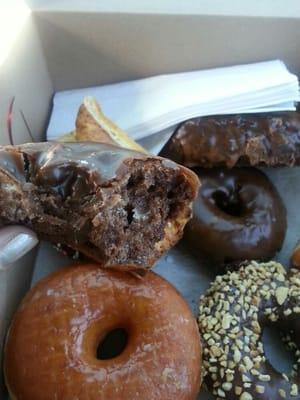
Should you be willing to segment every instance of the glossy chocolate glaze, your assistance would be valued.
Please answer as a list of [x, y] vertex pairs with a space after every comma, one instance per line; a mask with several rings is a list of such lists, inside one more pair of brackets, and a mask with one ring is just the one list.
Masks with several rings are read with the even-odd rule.
[[16, 146], [0, 146], [0, 225], [17, 224], [25, 225], [36, 232], [40, 238], [72, 248], [104, 265], [132, 265], [132, 269], [150, 268], [161, 254], [172, 246], [181, 238], [184, 227], [191, 214], [191, 204], [196, 195], [199, 183], [195, 173], [169, 160], [106, 144], [92, 142], [62, 143], [45, 142], [43, 143], [32, 143]]
[[203, 117], [186, 121], [178, 127], [171, 138], [161, 151], [160, 155], [171, 159], [183, 165], [190, 167], [198, 166], [206, 168], [210, 167], [225, 166], [230, 168], [236, 165], [249, 166], [261, 165], [274, 166], [287, 166], [300, 165], [300, 112], [282, 112], [280, 113], [228, 115], [223, 116]]
[[[201, 352], [199, 332], [196, 321], [184, 299], [168, 282], [150, 271], [143, 279], [138, 279], [132, 275], [119, 272], [99, 269], [97, 265], [88, 264], [69, 267], [49, 276], [40, 282], [28, 293], [18, 309], [9, 332], [5, 352], [4, 368], [7, 385], [12, 399], [33, 400], [155, 400], [196, 400], [200, 385], [201, 367]], [[122, 353], [112, 359], [97, 359], [97, 348], [107, 333], [116, 328], [124, 328], [128, 336], [127, 344]]]
[[[30, 165], [30, 181], [35, 184], [48, 187], [59, 193], [62, 197], [66, 197], [70, 195], [80, 197], [90, 192], [93, 192], [97, 186], [102, 185], [106, 182], [117, 177], [118, 175], [126, 166], [125, 160], [130, 159], [145, 159], [147, 156], [137, 152], [117, 147], [112, 145], [88, 142], [74, 143], [60, 143], [45, 142], [41, 143], [27, 144], [13, 147], [14, 151], [18, 151], [21, 153], [10, 153], [11, 148], [8, 145], [3, 148], [2, 154], [6, 154], [6, 159], [10, 158], [12, 167], [20, 156], [27, 157]], [[15, 169], [19, 171], [16, 165]]]
[[[300, 271], [292, 270], [287, 274], [285, 270], [280, 264], [273, 262], [262, 264], [252, 262], [244, 266], [239, 271], [220, 276], [212, 283], [210, 288], [200, 301], [199, 314], [199, 326], [203, 341], [203, 351], [204, 381], [209, 389], [217, 399], [232, 400], [300, 400]], [[278, 330], [288, 337], [287, 344], [295, 355], [295, 361], [291, 374], [284, 374], [276, 370], [269, 361], [265, 353], [262, 338], [265, 325]]]
[[216, 168], [207, 170], [201, 169], [195, 170], [202, 182], [198, 195], [193, 206], [193, 217], [186, 227], [184, 237], [194, 253], [203, 257], [205, 261], [214, 264], [217, 269], [229, 263], [236, 264], [244, 260], [269, 260], [281, 247], [285, 236], [286, 226], [286, 211], [278, 192], [266, 176], [258, 170], [250, 168], [238, 168], [230, 170]]
[[0, 150], [0, 169], [5, 172], [10, 176], [14, 177], [17, 181], [25, 182], [26, 180], [26, 173], [24, 169], [24, 161], [23, 157], [21, 153], [11, 153], [4, 150]]

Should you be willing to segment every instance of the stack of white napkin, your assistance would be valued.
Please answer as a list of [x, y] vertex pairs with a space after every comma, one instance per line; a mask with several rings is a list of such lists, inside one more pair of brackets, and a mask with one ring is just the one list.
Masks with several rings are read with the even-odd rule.
[[282, 61], [276, 60], [267, 62], [183, 73], [164, 75], [133, 81], [83, 89], [59, 92], [55, 94], [53, 102], [53, 110], [47, 133], [47, 140], [53, 140], [74, 129], [76, 114], [84, 96], [88, 95], [96, 97], [106, 115], [131, 135], [135, 139], [144, 138], [171, 127], [171, 132], [176, 124], [193, 117], [220, 114], [261, 112], [283, 110], [295, 110], [295, 101], [299, 101], [299, 87], [297, 77], [289, 72]]

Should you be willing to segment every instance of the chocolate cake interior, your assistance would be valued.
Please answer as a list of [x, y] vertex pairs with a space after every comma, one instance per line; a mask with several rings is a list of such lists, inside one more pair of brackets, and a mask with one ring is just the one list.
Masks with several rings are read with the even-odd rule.
[[185, 178], [173, 169], [163, 169], [160, 162], [147, 161], [143, 163], [139, 160], [132, 161], [130, 176], [124, 177], [120, 187], [113, 184], [109, 187], [100, 190], [100, 196], [105, 198], [106, 205], [101, 213], [92, 218], [94, 224], [102, 226], [102, 238], [100, 239], [98, 231], [92, 231], [91, 242], [98, 247], [103, 246], [106, 255], [113, 258], [116, 263], [124, 261], [142, 264], [150, 257], [155, 250], [155, 244], [164, 238], [164, 229], [169, 222], [178, 218], [188, 202], [192, 201], [192, 194]]
[[21, 223], [36, 231], [40, 237], [55, 243], [65, 243], [95, 259], [109, 260], [109, 264], [120, 263], [147, 265], [148, 261], [160, 253], [160, 241], [167, 240], [167, 231], [172, 229], [176, 237], [182, 228], [180, 221], [190, 216], [190, 205], [195, 195], [195, 190], [188, 178], [176, 164], [161, 159], [151, 158], [145, 159], [129, 158], [124, 161], [125, 168], [110, 179], [102, 179], [95, 184], [95, 178], [92, 173], [76, 163], [57, 165], [43, 163], [43, 172], [34, 157], [22, 153], [14, 153], [14, 165], [18, 165], [24, 181], [18, 179], [14, 181], [1, 169], [1, 188], [0, 192], [1, 224]]

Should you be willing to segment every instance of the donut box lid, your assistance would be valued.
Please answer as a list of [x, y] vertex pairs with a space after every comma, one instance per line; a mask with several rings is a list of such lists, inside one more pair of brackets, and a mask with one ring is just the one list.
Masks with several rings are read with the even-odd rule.
[[[89, 1], [80, 0], [75, 2], [36, 0], [12, 0], [1, 3], [0, 24], [1, 41], [0, 46], [0, 132], [1, 144], [9, 143], [7, 128], [8, 111], [13, 99], [12, 128], [14, 144], [31, 141], [29, 131], [36, 141], [43, 140], [51, 111], [52, 95], [57, 91], [141, 78], [153, 75], [262, 61], [279, 58], [285, 62], [290, 71], [300, 76], [300, 59], [297, 51], [300, 40], [300, 9], [298, 0], [257, 0], [249, 2], [223, 1], [171, 0], [123, 1], [119, 0]], [[49, 244], [42, 243], [39, 249], [35, 249], [6, 271], [0, 271], [0, 355], [8, 324], [15, 309], [30, 285], [33, 272], [36, 280], [52, 271], [54, 266], [69, 264], [69, 260], [55, 252]], [[213, 277], [209, 272], [201, 270], [196, 261], [179, 246], [159, 261], [156, 270], [176, 285], [196, 313], [199, 295], [204, 292]], [[290, 253], [299, 236], [300, 217], [296, 200], [300, 195], [300, 172], [298, 168], [267, 171], [280, 192], [287, 207], [289, 226], [285, 243], [278, 259], [286, 265]], [[198, 399], [209, 399], [208, 394], [202, 393]], [[1, 391], [0, 398], [5, 398]]]

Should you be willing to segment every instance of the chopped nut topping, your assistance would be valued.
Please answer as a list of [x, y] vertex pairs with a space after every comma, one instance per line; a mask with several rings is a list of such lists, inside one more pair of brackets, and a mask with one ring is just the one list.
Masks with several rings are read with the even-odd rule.
[[285, 390], [281, 389], [278, 389], [278, 394], [279, 392], [280, 397], [285, 398], [286, 398], [286, 394]]
[[260, 381], [262, 381], [266, 382], [271, 380], [271, 379], [270, 375], [268, 375], [260, 374], [258, 377]]
[[210, 347], [212, 348], [210, 349], [212, 354], [216, 357], [217, 357], [217, 358], [221, 356], [222, 352], [221, 352], [220, 348], [214, 345]]
[[225, 328], [225, 330], [229, 328], [231, 323], [232, 317], [230, 314], [225, 314], [223, 317], [222, 322], [222, 326], [224, 330]]
[[248, 356], [246, 356], [242, 359], [244, 360], [245, 367], [246, 365], [247, 370], [251, 370], [253, 366], [253, 362], [251, 360]]
[[240, 397], [240, 400], [252, 400], [253, 398], [251, 394], [247, 392], [243, 392]]
[[293, 384], [291, 388], [291, 393], [290, 391], [291, 396], [298, 396], [298, 386], [295, 384]]
[[287, 298], [289, 290], [287, 287], [281, 287], [283, 286], [279, 287], [275, 290], [275, 296], [277, 301], [279, 305], [282, 305], [285, 301]]
[[260, 385], [256, 385], [255, 388], [256, 392], [260, 394], [262, 394], [266, 391], [265, 390], [264, 386]]
[[[263, 374], [264, 365], [267, 361], [261, 336], [263, 327], [261, 321], [275, 322], [295, 313], [300, 314], [300, 272], [295, 270], [290, 271], [288, 279], [285, 269], [277, 262], [263, 263], [252, 262], [248, 265], [242, 266], [237, 272], [229, 272], [224, 275], [216, 277], [210, 288], [200, 302], [198, 321], [203, 340], [203, 367], [205, 372], [210, 378], [207, 382], [208, 388], [217, 397], [225, 399], [232, 390], [240, 400], [255, 400], [255, 393], [262, 394], [266, 392], [268, 383], [272, 380], [270, 374]], [[291, 378], [298, 373], [300, 366], [300, 353], [290, 337], [286, 340], [287, 346], [296, 353], [297, 361], [293, 368]], [[279, 396], [284, 399], [290, 396], [298, 397], [298, 385], [292, 384], [289, 395], [283, 388], [278, 389]], [[282, 373], [283, 378], [289, 386], [289, 377]], [[237, 382], [240, 384], [235, 386], [233, 382]]]
[[222, 388], [226, 391], [230, 391], [232, 388], [232, 383], [230, 382], [226, 382], [222, 384]]
[[236, 348], [234, 351], [234, 356], [233, 354], [234, 360], [234, 361], [237, 365], [240, 361], [241, 359], [241, 351], [240, 353], [239, 349]]
[[236, 395], [240, 395], [241, 394], [243, 389], [241, 388], [243, 387], [236, 386], [235, 389], [235, 393]]

